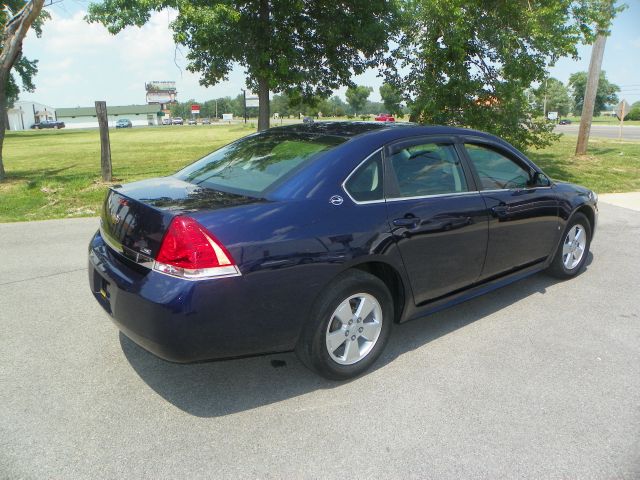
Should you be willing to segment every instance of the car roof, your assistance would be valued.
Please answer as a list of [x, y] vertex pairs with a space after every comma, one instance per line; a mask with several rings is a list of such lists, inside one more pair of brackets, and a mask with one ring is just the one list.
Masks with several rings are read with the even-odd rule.
[[276, 132], [280, 131], [290, 133], [306, 133], [314, 135], [324, 135], [337, 136], [346, 138], [350, 138], [373, 131], [377, 131], [390, 127], [384, 123], [364, 122], [328, 121], [323, 122], [301, 123], [271, 128], [270, 130]]
[[488, 133], [466, 128], [436, 125], [421, 125], [413, 123], [403, 122], [359, 122], [337, 121], [321, 121], [323, 122], [302, 123], [272, 128], [268, 131], [320, 135], [328, 135], [342, 137], [346, 139], [354, 139], [374, 136], [388, 141], [405, 137], [428, 135], [462, 135], [495, 139], [500, 139]]

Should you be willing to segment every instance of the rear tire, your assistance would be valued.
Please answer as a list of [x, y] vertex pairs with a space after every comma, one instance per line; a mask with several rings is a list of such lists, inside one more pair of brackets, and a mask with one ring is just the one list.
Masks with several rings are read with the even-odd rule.
[[393, 299], [386, 285], [377, 277], [359, 270], [349, 270], [338, 276], [320, 296], [316, 302], [310, 318], [301, 335], [296, 348], [296, 354], [307, 367], [326, 378], [334, 380], [344, 380], [356, 377], [366, 371], [375, 362], [382, 352], [390, 336], [394, 319]]
[[548, 273], [560, 279], [567, 279], [576, 276], [583, 268], [589, 253], [591, 238], [591, 226], [586, 216], [581, 213], [576, 213], [570, 219], [563, 233], [554, 258], [548, 269]]

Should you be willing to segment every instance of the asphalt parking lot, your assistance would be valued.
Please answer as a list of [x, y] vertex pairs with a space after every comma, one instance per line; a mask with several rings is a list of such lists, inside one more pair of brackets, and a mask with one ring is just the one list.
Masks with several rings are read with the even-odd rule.
[[96, 218], [0, 225], [0, 479], [85, 478], [435, 478], [542, 478], [637, 479], [640, 471], [640, 212], [602, 204], [599, 227], [585, 273], [564, 284], [541, 274], [449, 310], [396, 328], [386, 352], [372, 372], [349, 383], [328, 382], [307, 371], [291, 353], [194, 365], [173, 365], [157, 359], [122, 337], [90, 295], [86, 277], [86, 245], [97, 224]]

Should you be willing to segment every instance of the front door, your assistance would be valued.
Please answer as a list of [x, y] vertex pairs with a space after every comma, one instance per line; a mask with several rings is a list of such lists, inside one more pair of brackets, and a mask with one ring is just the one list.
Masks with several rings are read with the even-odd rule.
[[385, 162], [386, 181], [385, 190], [389, 222], [400, 251], [413, 291], [415, 303], [419, 305], [470, 285], [479, 278], [485, 258], [487, 243], [488, 218], [484, 201], [475, 188], [473, 179], [464, 168], [452, 140], [444, 138], [440, 139], [423, 138], [397, 143], [387, 148]]
[[469, 161], [475, 172], [476, 181], [484, 199], [490, 216], [489, 227], [489, 242], [486, 260], [481, 279], [485, 279], [545, 260], [552, 253], [558, 239], [558, 203], [550, 181], [520, 158], [496, 145], [477, 143], [466, 143], [465, 148]]

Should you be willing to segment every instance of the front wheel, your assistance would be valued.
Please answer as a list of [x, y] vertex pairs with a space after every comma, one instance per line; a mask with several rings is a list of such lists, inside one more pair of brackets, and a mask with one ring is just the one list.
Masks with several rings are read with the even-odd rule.
[[586, 262], [590, 248], [591, 236], [591, 226], [586, 216], [581, 213], [576, 213], [569, 221], [563, 235], [562, 239], [555, 256], [549, 268], [549, 273], [552, 275], [562, 279], [567, 279], [573, 277], [579, 273]]
[[298, 356], [305, 365], [326, 378], [336, 380], [344, 380], [358, 376], [370, 367], [382, 352], [390, 335], [393, 322], [393, 299], [386, 285], [377, 277], [359, 270], [352, 270], [342, 273], [325, 292], [321, 295], [295, 349]]

